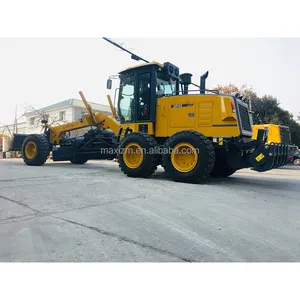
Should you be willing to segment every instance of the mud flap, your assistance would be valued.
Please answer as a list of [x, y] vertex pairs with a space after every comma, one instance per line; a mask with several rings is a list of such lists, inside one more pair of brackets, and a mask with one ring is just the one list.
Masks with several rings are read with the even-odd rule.
[[286, 165], [288, 161], [288, 145], [282, 144], [272, 143], [268, 145], [261, 145], [250, 155], [249, 159], [249, 163], [253, 170], [259, 172], [263, 172]]

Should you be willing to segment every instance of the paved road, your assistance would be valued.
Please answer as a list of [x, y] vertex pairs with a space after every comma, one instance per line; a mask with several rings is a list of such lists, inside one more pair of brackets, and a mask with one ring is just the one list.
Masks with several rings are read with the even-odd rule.
[[291, 166], [260, 174], [245, 169], [225, 180], [214, 180], [202, 185], [175, 183], [168, 179], [163, 171], [159, 170], [149, 179], [131, 179], [122, 174], [116, 163], [92, 162], [79, 166], [68, 163], [48, 163], [41, 167], [28, 167], [20, 160], [0, 160], [0, 261], [126, 261], [195, 262], [286, 261], [300, 261], [300, 168]]

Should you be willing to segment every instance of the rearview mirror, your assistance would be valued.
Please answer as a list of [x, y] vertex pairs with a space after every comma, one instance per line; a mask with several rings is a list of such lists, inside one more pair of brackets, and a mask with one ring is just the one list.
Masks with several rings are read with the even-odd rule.
[[113, 80], [109, 79], [107, 81], [107, 89], [111, 89], [112, 87], [112, 81]]

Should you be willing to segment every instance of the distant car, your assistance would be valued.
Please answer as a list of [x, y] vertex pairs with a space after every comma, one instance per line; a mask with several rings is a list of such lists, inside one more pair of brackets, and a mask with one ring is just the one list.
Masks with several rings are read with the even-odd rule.
[[298, 151], [294, 153], [292, 157], [292, 161], [291, 162], [295, 165], [300, 165], [300, 151]]

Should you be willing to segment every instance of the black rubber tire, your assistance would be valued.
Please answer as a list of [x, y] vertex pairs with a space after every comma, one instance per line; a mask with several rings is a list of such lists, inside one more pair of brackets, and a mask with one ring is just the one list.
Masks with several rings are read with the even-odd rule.
[[211, 177], [221, 178], [225, 178], [230, 176], [236, 172], [236, 170], [229, 166], [226, 161], [225, 154], [220, 151], [216, 151], [216, 160], [215, 165], [211, 173]]
[[296, 165], [300, 165], [300, 159], [298, 158], [296, 158], [293, 160], [293, 164]]
[[[50, 154], [50, 145], [45, 135], [41, 134], [32, 134], [25, 138], [25, 139], [22, 145], [22, 158], [26, 165], [33, 166], [39, 166], [43, 165], [46, 161]], [[34, 142], [36, 146], [37, 150], [36, 155], [31, 159], [26, 156], [25, 150], [26, 144], [29, 142]]]
[[72, 160], [69, 161], [73, 164], [84, 164], [89, 160], [82, 158], [76, 158]]
[[[151, 136], [145, 133], [138, 132], [134, 132], [126, 135], [122, 140], [119, 147], [119, 151], [118, 158], [119, 166], [123, 173], [130, 177], [137, 177], [146, 178], [152, 175], [156, 171], [159, 160], [158, 145], [155, 139]], [[144, 154], [143, 161], [140, 166], [134, 169], [127, 166], [124, 160], [123, 156], [125, 147], [130, 143], [137, 143], [143, 150]]]
[[194, 131], [190, 131], [186, 130], [177, 133], [170, 137], [165, 143], [164, 147], [171, 150], [178, 144], [182, 142], [186, 142], [191, 144], [198, 151], [198, 155], [199, 159], [195, 167], [189, 172], [181, 172], [176, 169], [173, 165], [171, 159], [171, 153], [167, 153], [164, 151], [162, 163], [163, 167], [168, 175], [175, 181], [179, 182], [194, 183], [199, 183], [204, 181], [210, 174], [214, 166], [215, 162], [215, 154], [213, 146], [211, 141], [201, 133]]
[[221, 178], [225, 178], [230, 176], [236, 172], [237, 171], [233, 169], [225, 163], [221, 164], [217, 164], [213, 170], [211, 174], [211, 177]]

